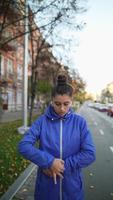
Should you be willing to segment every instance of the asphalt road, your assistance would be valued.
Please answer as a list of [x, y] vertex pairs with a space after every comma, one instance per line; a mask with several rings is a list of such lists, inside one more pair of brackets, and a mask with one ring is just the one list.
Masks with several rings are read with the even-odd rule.
[[102, 113], [92, 108], [88, 107], [88, 105], [86, 104], [82, 106], [80, 110], [80, 114], [84, 116], [86, 119], [93, 137], [94, 142], [96, 147], [96, 162], [82, 171], [84, 171], [85, 187], [85, 200], [113, 200], [113, 118], [110, 118], [106, 113]]

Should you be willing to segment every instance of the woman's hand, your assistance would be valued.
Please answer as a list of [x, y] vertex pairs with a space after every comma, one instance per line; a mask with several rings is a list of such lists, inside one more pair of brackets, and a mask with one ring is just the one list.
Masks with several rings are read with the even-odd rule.
[[53, 177], [53, 175], [52, 171], [48, 168], [49, 169], [43, 169], [43, 172], [48, 176]]
[[64, 161], [61, 159], [54, 159], [54, 160], [51, 167], [50, 168], [52, 172], [57, 174], [58, 175], [62, 177], [62, 175], [59, 175], [64, 172]]
[[62, 174], [64, 171], [64, 161], [61, 159], [54, 159], [54, 160], [51, 167], [48, 169], [44, 169], [43, 172], [47, 175], [51, 177], [53, 177], [55, 185], [56, 183], [57, 185], [57, 183], [56, 179], [57, 175], [61, 178], [63, 178]]

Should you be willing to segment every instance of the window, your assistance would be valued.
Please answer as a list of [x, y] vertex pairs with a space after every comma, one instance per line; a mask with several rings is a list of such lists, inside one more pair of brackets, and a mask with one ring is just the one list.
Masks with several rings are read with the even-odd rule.
[[13, 74], [13, 61], [10, 59], [8, 59], [7, 62], [7, 70], [8, 74]]
[[30, 49], [28, 52], [28, 63], [31, 64], [32, 64], [32, 57], [30, 53]]
[[0, 54], [0, 75], [4, 75], [4, 70], [5, 72], [4, 67], [4, 56]]
[[22, 66], [19, 64], [18, 63], [17, 70], [17, 78], [18, 80], [22, 80]]
[[7, 91], [8, 93], [8, 110], [11, 111], [15, 110], [16, 107], [15, 96], [14, 90], [10, 88], [9, 87]]
[[17, 92], [17, 100], [16, 105], [17, 103], [17, 108], [15, 109], [19, 110], [22, 109], [22, 90], [18, 89]]

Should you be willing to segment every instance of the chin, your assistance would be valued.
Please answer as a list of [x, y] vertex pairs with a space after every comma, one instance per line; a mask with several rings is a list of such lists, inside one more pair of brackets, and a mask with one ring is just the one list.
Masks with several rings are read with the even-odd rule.
[[60, 116], [63, 116], [67, 113], [59, 113]]

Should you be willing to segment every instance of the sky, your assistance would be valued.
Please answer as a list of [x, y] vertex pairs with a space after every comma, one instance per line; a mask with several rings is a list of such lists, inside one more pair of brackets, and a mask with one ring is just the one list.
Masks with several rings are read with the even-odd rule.
[[[87, 0], [88, 11], [83, 14], [80, 14], [77, 19], [80, 17], [86, 24], [85, 28], [81, 31], [76, 31], [69, 28], [65, 22], [55, 28], [55, 32], [51, 35], [53, 39], [49, 38], [48, 39], [49, 42], [54, 41], [54, 44], [59, 44], [61, 41], [62, 46], [56, 46], [54, 45], [53, 49], [53, 54], [57, 57], [60, 62], [72, 68], [75, 68], [86, 83], [87, 87], [86, 88], [87, 91], [95, 94], [99, 94], [109, 83], [113, 82], [113, 0], [109, 0], [105, 1], [101, 0]], [[53, 19], [53, 13], [56, 14], [57, 10], [49, 13], [47, 8], [46, 15], [46, 21], [44, 14], [39, 12], [38, 18], [38, 25], [42, 25], [43, 23], [47, 23], [50, 18]], [[72, 18], [74, 24], [76, 21], [76, 16]], [[46, 36], [46, 30], [45, 33]]]
[[108, 83], [113, 82], [113, 0], [109, 0], [105, 1], [101, 0], [89, 0], [88, 4], [89, 8], [86, 14], [85, 15], [86, 24], [87, 24], [84, 30], [80, 34], [80, 42], [79, 46], [75, 55], [73, 55], [73, 64], [75, 63], [76, 69], [77, 67], [80, 74], [86, 82], [87, 84], [87, 91], [93, 93], [98, 94], [102, 91], [101, 90], [105, 88]]

